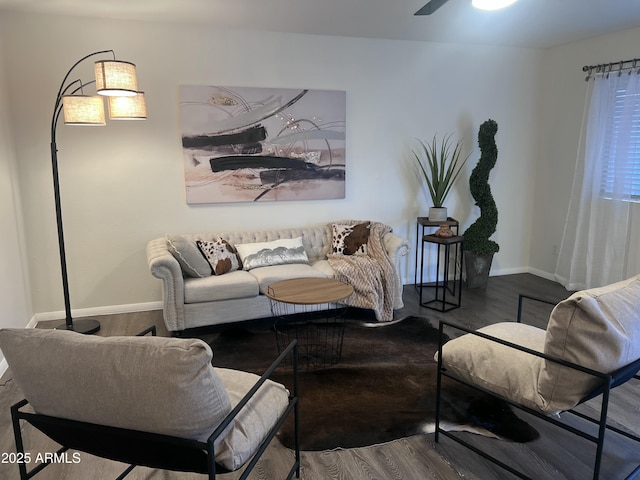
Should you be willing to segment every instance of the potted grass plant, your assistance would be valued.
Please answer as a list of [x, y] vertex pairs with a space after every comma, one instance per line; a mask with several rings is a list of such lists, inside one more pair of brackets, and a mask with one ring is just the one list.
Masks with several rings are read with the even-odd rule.
[[425, 181], [432, 203], [428, 215], [429, 221], [445, 221], [448, 217], [447, 210], [444, 206], [444, 202], [461, 171], [469, 156], [462, 158], [462, 144], [459, 140], [454, 145], [451, 141], [452, 134], [448, 134], [439, 143], [435, 134], [431, 143], [418, 140], [418, 145], [413, 150], [413, 154]]

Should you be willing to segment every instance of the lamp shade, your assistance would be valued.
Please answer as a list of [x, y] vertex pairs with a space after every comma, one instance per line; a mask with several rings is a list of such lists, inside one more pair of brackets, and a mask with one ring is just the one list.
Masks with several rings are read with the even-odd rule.
[[147, 118], [146, 106], [144, 92], [139, 92], [134, 96], [109, 96], [108, 100], [109, 118], [115, 120], [143, 120]]
[[96, 61], [94, 65], [95, 69], [96, 87], [97, 94], [111, 96], [111, 95], [122, 96], [135, 96], [138, 90], [135, 64], [129, 62], [113, 60], [105, 60], [101, 61]]
[[104, 108], [104, 101], [102, 97], [98, 96], [70, 95], [62, 96], [64, 120], [66, 125], [104, 126], [106, 124]]
[[472, 0], [472, 5], [476, 8], [484, 10], [496, 10], [504, 8], [516, 2], [518, 0]]

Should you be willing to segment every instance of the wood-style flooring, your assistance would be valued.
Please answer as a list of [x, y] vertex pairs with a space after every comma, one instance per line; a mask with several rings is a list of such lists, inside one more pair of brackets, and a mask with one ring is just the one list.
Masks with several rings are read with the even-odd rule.
[[[480, 480], [509, 479], [513, 476], [445, 437], [436, 445], [433, 434], [425, 434], [365, 448], [302, 453], [302, 478], [306, 480], [386, 480], [390, 479], [421, 480]], [[420, 315], [429, 318], [435, 327], [440, 317], [473, 328], [500, 321], [512, 321], [516, 318], [518, 293], [524, 293], [557, 302], [570, 294], [556, 283], [530, 274], [490, 277], [487, 290], [462, 290], [462, 308], [444, 314], [419, 306], [415, 286], [406, 285], [404, 292], [405, 306], [395, 316]], [[465, 433], [466, 439], [516, 465], [536, 479], [590, 479], [594, 447], [589, 443], [557, 430], [534, 418], [519, 413], [541, 433], [541, 439], [527, 444], [516, 444]], [[113, 479], [125, 469], [125, 465], [81, 453], [81, 461], [76, 464], [59, 464], [48, 467], [36, 476], [37, 480]], [[10, 406], [23, 396], [7, 371], [0, 381], [0, 456], [0, 480], [19, 479], [17, 466], [2, 462], [15, 450], [9, 411]], [[601, 478], [608, 480], [623, 478], [640, 462], [640, 449], [630, 441], [611, 435], [607, 438]], [[159, 311], [102, 316], [100, 335], [132, 335], [152, 324], [158, 325], [159, 335], [167, 335]], [[610, 411], [615, 420], [636, 432], [640, 432], [638, 411], [640, 388], [624, 385], [613, 392]], [[275, 440], [271, 445], [250, 479], [281, 479], [288, 468], [292, 454]], [[138, 467], [126, 478], [134, 480], [171, 480], [204, 479], [202, 475], [161, 471]], [[26, 446], [34, 454], [56, 451], [55, 444], [27, 425], [25, 429]], [[544, 329], [548, 312], [535, 305], [525, 305], [525, 320]], [[237, 472], [220, 477], [229, 480], [238, 479]], [[61, 322], [44, 322], [40, 327], [46, 328]]]

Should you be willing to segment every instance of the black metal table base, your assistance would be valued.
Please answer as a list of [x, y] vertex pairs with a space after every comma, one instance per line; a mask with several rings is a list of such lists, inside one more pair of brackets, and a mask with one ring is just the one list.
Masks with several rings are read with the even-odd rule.
[[[423, 243], [432, 243], [437, 245], [437, 255], [436, 278], [435, 282], [429, 283], [425, 283], [423, 278], [424, 262], [424, 254], [422, 255], [419, 291], [420, 298], [419, 302], [421, 306], [442, 312], [446, 312], [461, 307], [462, 278], [463, 237], [457, 236], [446, 238], [437, 237], [433, 235], [425, 235], [423, 238]], [[434, 289], [434, 297], [428, 301], [423, 300], [423, 291], [425, 288]], [[453, 277], [450, 279], [451, 250], [451, 246], [455, 246], [455, 252], [453, 260]], [[444, 247], [443, 265], [442, 272], [442, 279], [440, 278], [441, 270], [441, 248]], [[449, 298], [446, 296], [449, 292]]]
[[[345, 320], [344, 316], [348, 308], [347, 306], [333, 304], [324, 306], [323, 310], [312, 310], [302, 309], [297, 305], [294, 313], [284, 314], [278, 311], [279, 305], [272, 305], [277, 313], [274, 325], [274, 330], [279, 353], [295, 338], [298, 342], [298, 363], [301, 370], [309, 371], [327, 368], [338, 363], [341, 359], [345, 325]], [[313, 309], [322, 307], [314, 304]], [[286, 359], [284, 365], [288, 364]]]

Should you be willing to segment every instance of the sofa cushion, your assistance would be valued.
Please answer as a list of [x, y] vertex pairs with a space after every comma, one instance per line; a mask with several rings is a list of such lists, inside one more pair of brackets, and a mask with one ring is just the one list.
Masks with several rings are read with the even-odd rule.
[[268, 286], [273, 282], [295, 278], [304, 278], [308, 277], [323, 278], [328, 277], [322, 272], [309, 265], [303, 264], [293, 264], [289, 265], [280, 265], [263, 267], [252, 269], [249, 273], [258, 281], [260, 293], [264, 294]]
[[[232, 429], [219, 446], [216, 456], [216, 460], [230, 470], [235, 470], [241, 467], [251, 456], [257, 447], [287, 408], [289, 400], [289, 393], [282, 384], [267, 380], [249, 401], [243, 410], [235, 417]], [[214, 368], [224, 386], [230, 398], [232, 408], [236, 406], [240, 401], [259, 379], [257, 375], [241, 371], [218, 368]]]
[[333, 278], [335, 277], [335, 273], [328, 261], [329, 260], [325, 259], [323, 260], [319, 260], [313, 263], [312, 264], [313, 268], [318, 270], [324, 274], [327, 278]]
[[221, 276], [211, 276], [203, 278], [186, 278], [184, 282], [184, 293], [185, 303], [196, 303], [254, 297], [259, 294], [259, 288], [258, 281], [248, 272], [239, 270], [233, 271]]
[[[546, 333], [545, 350], [546, 354], [604, 373], [610, 373], [640, 358], [640, 275], [632, 278], [603, 287], [578, 292], [558, 304], [551, 313]], [[564, 410], [572, 407], [588, 394], [594, 390], [597, 381], [592, 377], [547, 361], [540, 379], [540, 392], [550, 404], [550, 409]]]
[[219, 237], [213, 242], [202, 240], [196, 240], [196, 245], [211, 266], [211, 270], [214, 275], [221, 275], [233, 271], [241, 269], [241, 262], [237, 250], [225, 240]]
[[[472, 334], [466, 334], [449, 341], [443, 345], [443, 366], [448, 370], [471, 383], [487, 389], [523, 405], [539, 410], [544, 410], [544, 403], [538, 392], [538, 379], [545, 363], [542, 359]], [[540, 352], [544, 350], [545, 331], [536, 327], [516, 322], [501, 322], [478, 329], [479, 332]]]
[[249, 270], [260, 267], [289, 264], [307, 264], [309, 261], [303, 244], [302, 237], [297, 237], [290, 239], [281, 239], [268, 242], [264, 242], [237, 244], [236, 248], [240, 256], [244, 270]]
[[0, 345], [17, 384], [37, 413], [99, 424], [195, 439], [205, 441], [232, 408], [223, 383], [211, 365], [212, 351], [203, 340], [151, 337], [108, 337], [90, 336], [63, 330], [23, 329], [5, 329], [0, 331]]
[[340, 255], [368, 255], [368, 243], [370, 231], [370, 221], [356, 224], [332, 224], [332, 253]]
[[188, 239], [181, 235], [174, 235], [168, 234], [166, 237], [167, 245], [169, 250], [179, 263], [184, 274], [190, 277], [200, 278], [209, 276], [212, 272], [211, 267], [206, 259], [196, 245], [195, 241]]

